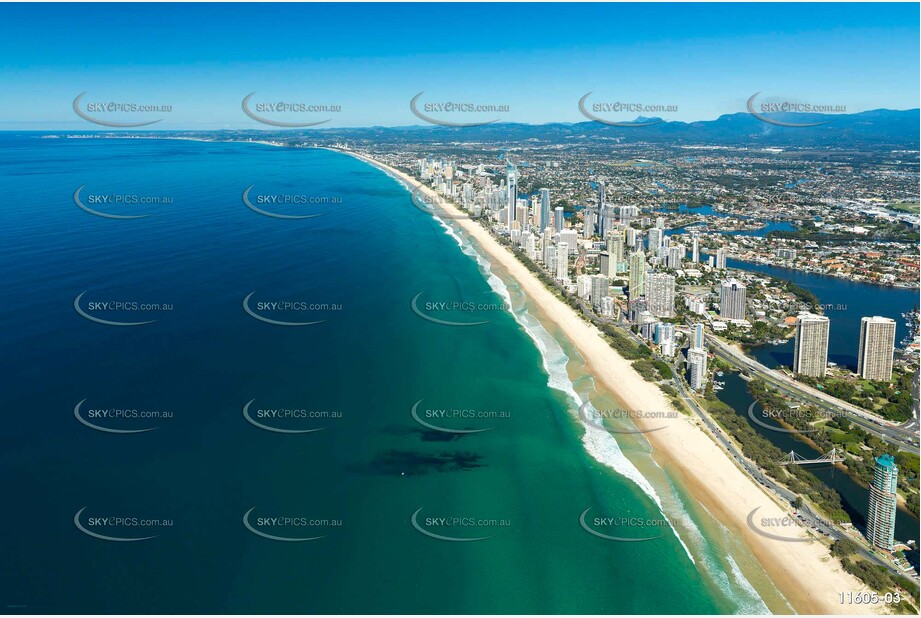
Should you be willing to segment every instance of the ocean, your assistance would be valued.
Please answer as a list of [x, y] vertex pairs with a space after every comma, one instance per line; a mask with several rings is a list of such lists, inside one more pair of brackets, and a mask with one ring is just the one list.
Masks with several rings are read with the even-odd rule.
[[645, 440], [586, 430], [575, 411], [594, 389], [571, 345], [543, 329], [527, 298], [451, 226], [414, 207], [405, 186], [377, 169], [340, 153], [252, 144], [146, 139], [41, 139], [37, 133], [0, 136], [0, 173], [7, 200], [2, 212], [0, 272], [8, 300], [1, 307], [5, 425], [0, 437], [0, 487], [4, 492], [1, 596], [7, 611], [35, 613], [752, 613], [787, 607], [738, 542], [652, 460]]

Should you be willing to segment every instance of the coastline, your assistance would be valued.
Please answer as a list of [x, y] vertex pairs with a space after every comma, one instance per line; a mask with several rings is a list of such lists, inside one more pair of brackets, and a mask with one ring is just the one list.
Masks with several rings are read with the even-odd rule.
[[[322, 146], [301, 146], [280, 142], [251, 139], [213, 139], [201, 137], [174, 135], [152, 135], [148, 136], [134, 135], [115, 135], [101, 133], [86, 135], [62, 134], [46, 134], [41, 137], [52, 137], [66, 139], [109, 139], [168, 140], [191, 141], [207, 143], [236, 143], [245, 144], [250, 143], [283, 148], [313, 148], [324, 149], [347, 154], [355, 154], [337, 148]], [[766, 266], [788, 270], [794, 272], [848, 281], [854, 281], [852, 278], [839, 273], [797, 269], [782, 265], [769, 262], [755, 262], [738, 260], [747, 264]], [[920, 290], [916, 286], [908, 284], [902, 285], [898, 282], [864, 281], [856, 281], [856, 283], [888, 289], [905, 290]], [[698, 208], [707, 205], [702, 204], [690, 208]]]
[[[657, 463], [679, 477], [683, 486], [723, 524], [742, 539], [773, 583], [797, 612], [815, 614], [848, 614], [884, 611], [884, 606], [851, 605], [840, 603], [839, 593], [865, 591], [867, 587], [846, 573], [820, 542], [781, 542], [760, 536], [747, 526], [747, 517], [757, 508], [759, 517], [784, 517], [787, 513], [751, 479], [745, 475], [694, 419], [679, 414], [669, 419], [635, 419], [635, 424], [642, 429], [665, 426], [662, 430], [645, 433]], [[454, 219], [464, 232], [476, 241], [487, 258], [500, 264], [547, 319], [562, 331], [582, 357], [590, 374], [627, 409], [674, 409], [667, 397], [656, 385], [643, 380], [629, 362], [607, 344], [596, 327], [582, 320], [574, 311], [545, 288], [543, 284], [481, 225], [468, 219]], [[401, 171], [359, 153], [329, 149], [361, 160], [434, 197], [436, 193]], [[442, 207], [451, 214], [463, 215], [447, 202]]]

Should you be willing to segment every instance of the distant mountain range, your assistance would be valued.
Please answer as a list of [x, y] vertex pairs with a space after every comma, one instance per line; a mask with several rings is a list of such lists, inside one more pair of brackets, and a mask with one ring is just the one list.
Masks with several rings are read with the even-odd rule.
[[421, 140], [442, 141], [518, 141], [532, 139], [560, 141], [576, 140], [582, 137], [618, 138], [625, 143], [641, 142], [680, 145], [747, 145], [789, 147], [826, 147], [857, 148], [862, 147], [919, 149], [921, 116], [919, 109], [903, 110], [880, 109], [851, 114], [785, 113], [763, 114], [771, 120], [796, 124], [826, 123], [817, 126], [795, 127], [780, 126], [766, 122], [746, 112], [723, 115], [714, 120], [693, 122], [665, 121], [649, 125], [644, 124], [659, 118], [638, 118], [632, 122], [646, 126], [612, 126], [594, 121], [574, 123], [551, 123], [539, 125], [512, 123], [500, 123], [471, 127], [449, 127], [437, 125], [338, 129], [323, 129], [322, 134], [370, 138], [385, 141]]

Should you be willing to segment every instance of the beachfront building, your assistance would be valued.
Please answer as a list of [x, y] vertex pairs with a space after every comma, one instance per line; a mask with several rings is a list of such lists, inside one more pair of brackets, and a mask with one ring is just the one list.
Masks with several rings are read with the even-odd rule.
[[591, 300], [593, 307], [596, 311], [600, 311], [603, 307], [603, 298], [608, 297], [609, 283], [608, 278], [603, 275], [592, 275], [591, 280]]
[[705, 350], [700, 348], [690, 348], [687, 353], [688, 367], [688, 384], [695, 390], [700, 390], [705, 386], [707, 371], [707, 354]]
[[637, 251], [630, 256], [629, 261], [629, 275], [628, 286], [629, 300], [634, 300], [640, 297], [644, 292], [646, 273], [646, 265], [645, 254], [641, 251]]
[[542, 230], [546, 229], [550, 224], [550, 194], [549, 189], [543, 187], [540, 191], [540, 206], [539, 229]]
[[585, 274], [581, 274], [576, 276], [577, 294], [581, 299], [590, 299], [592, 287], [592, 279], [590, 275]]
[[651, 340], [655, 337], [656, 328], [659, 322], [653, 314], [647, 310], [640, 313], [638, 323], [638, 328], [640, 336], [647, 340]]
[[670, 358], [674, 355], [675, 349], [675, 324], [659, 322], [656, 325], [654, 341], [660, 346], [660, 351], [662, 355]]
[[798, 315], [796, 324], [793, 368], [794, 373], [818, 378], [822, 378], [826, 375], [829, 335], [829, 317], [806, 313]]
[[568, 258], [569, 254], [568, 245], [566, 242], [562, 242], [557, 245], [556, 260], [556, 279], [564, 282], [568, 280]]
[[746, 314], [745, 310], [746, 306], [746, 286], [742, 283], [735, 279], [731, 279], [722, 283], [720, 290], [720, 317], [730, 320], [744, 320]]
[[507, 211], [507, 222], [510, 229], [512, 228], [512, 224], [516, 220], [518, 195], [518, 174], [517, 167], [508, 160], [506, 167]]
[[891, 381], [896, 324], [894, 320], [880, 316], [862, 317], [859, 340], [858, 365], [858, 372], [863, 379], [885, 381]]
[[670, 318], [675, 316], [675, 277], [671, 275], [662, 273], [652, 273], [646, 278], [645, 293], [648, 308], [650, 312], [657, 317]]
[[892, 551], [894, 543], [895, 519], [897, 511], [897, 491], [898, 469], [892, 456], [885, 454], [877, 458], [874, 475], [869, 487], [869, 503], [867, 517], [866, 535], [871, 544], [887, 551]]
[[544, 247], [543, 258], [544, 264], [548, 271], [552, 272], [556, 272], [556, 262], [557, 248], [553, 245], [548, 245]]

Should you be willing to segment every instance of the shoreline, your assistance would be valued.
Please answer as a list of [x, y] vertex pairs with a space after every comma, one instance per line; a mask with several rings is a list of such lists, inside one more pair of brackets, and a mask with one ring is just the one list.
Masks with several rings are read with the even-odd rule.
[[[212, 139], [201, 137], [172, 135], [158, 136], [92, 134], [88, 135], [64, 134], [52, 134], [42, 134], [41, 138], [52, 137], [64, 139], [121, 139], [193, 141], [207, 143], [239, 143], [243, 144], [252, 143], [281, 148], [311, 148], [328, 150], [348, 154], [355, 154], [348, 151], [326, 146], [308, 146], [261, 140], [249, 139]], [[767, 266], [789, 270], [797, 273], [827, 277], [832, 279], [848, 281], [865, 285], [888, 289], [916, 291], [920, 288], [910, 285], [899, 285], [895, 283], [885, 283], [877, 281], [855, 281], [848, 277], [830, 272], [824, 272], [801, 270], [767, 262], [751, 262], [743, 260], [738, 260], [746, 264]], [[703, 204], [691, 208], [697, 208], [709, 205]]]
[[[864, 591], [867, 587], [845, 572], [825, 546], [816, 540], [805, 543], [776, 541], [758, 535], [746, 525], [749, 514], [756, 508], [760, 517], [784, 517], [787, 513], [731, 460], [694, 419], [678, 414], [664, 423], [665, 429], [644, 434], [652, 447], [654, 460], [666, 470], [679, 476], [683, 487], [732, 532], [740, 536], [771, 581], [797, 612], [815, 614], [848, 614], [884, 611], [885, 606], [850, 605], [840, 603], [839, 593]], [[544, 318], [557, 326], [582, 357], [588, 373], [626, 409], [674, 409], [667, 397], [657, 386], [642, 379], [629, 362], [609, 346], [595, 326], [583, 320], [548, 289], [480, 224], [468, 219], [454, 219], [455, 223], [478, 244], [487, 258], [500, 264], [531, 301], [539, 307]], [[434, 191], [399, 170], [359, 153], [326, 148], [359, 159], [434, 197]], [[651, 420], [638, 418], [633, 422], [642, 429], [653, 429]], [[450, 204], [442, 201], [442, 207], [451, 214], [463, 215]], [[663, 419], [655, 419], [656, 427], [662, 427]]]

